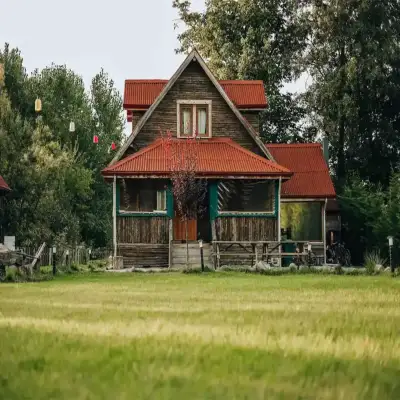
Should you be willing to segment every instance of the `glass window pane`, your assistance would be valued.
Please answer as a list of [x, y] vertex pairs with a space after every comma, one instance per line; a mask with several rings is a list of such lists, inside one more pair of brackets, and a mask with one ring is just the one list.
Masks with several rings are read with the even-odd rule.
[[182, 107], [181, 110], [181, 133], [184, 135], [191, 135], [193, 126], [192, 119], [192, 108], [186, 107]]
[[291, 233], [291, 240], [308, 241], [322, 241], [322, 203], [318, 202], [295, 202], [291, 203], [281, 203], [281, 229], [290, 229]]
[[274, 208], [275, 195], [274, 188], [274, 181], [234, 180], [226, 180], [220, 182], [218, 186], [218, 207], [220, 211], [243, 212], [273, 212]]
[[166, 211], [167, 208], [166, 203], [166, 191], [164, 190], [161, 190], [157, 191], [157, 211]]
[[197, 110], [197, 132], [199, 135], [203, 135], [207, 134], [207, 108], [205, 107], [198, 107]]
[[121, 211], [143, 212], [164, 211], [166, 210], [166, 192], [165, 188], [167, 183], [163, 180], [151, 180], [147, 181], [143, 180], [132, 180], [126, 179], [119, 183], [119, 192], [120, 196], [119, 206]]

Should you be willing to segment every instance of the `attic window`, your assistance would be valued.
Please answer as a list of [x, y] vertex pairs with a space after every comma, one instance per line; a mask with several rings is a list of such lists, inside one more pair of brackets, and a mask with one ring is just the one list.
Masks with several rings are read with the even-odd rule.
[[211, 116], [212, 102], [208, 100], [177, 100], [177, 137], [189, 137], [196, 135], [200, 138], [208, 138], [212, 136], [212, 125]]

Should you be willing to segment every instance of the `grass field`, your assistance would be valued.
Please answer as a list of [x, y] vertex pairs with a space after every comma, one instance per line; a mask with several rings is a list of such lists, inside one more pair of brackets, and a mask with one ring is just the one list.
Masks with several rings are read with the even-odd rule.
[[150, 274], [71, 276], [48, 282], [0, 285], [0, 399], [8, 399], [300, 399], [400, 399], [400, 279], [384, 277], [296, 276], [269, 277], [265, 276], [221, 273], [208, 275]]

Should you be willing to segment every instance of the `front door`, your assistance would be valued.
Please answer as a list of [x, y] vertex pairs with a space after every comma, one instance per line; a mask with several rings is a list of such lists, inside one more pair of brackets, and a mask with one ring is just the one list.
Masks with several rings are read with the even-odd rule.
[[[182, 220], [177, 210], [175, 210], [175, 216], [173, 221], [174, 233], [174, 240], [179, 241], [186, 241], [186, 222]], [[197, 219], [187, 221], [188, 231], [188, 241], [197, 241]]]

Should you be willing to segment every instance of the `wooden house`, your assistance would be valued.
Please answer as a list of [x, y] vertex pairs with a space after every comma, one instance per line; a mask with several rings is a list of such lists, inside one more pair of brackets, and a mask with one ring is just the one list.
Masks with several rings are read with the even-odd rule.
[[[290, 182], [302, 174], [301, 168], [296, 172], [291, 170], [292, 165], [277, 146], [264, 144], [259, 135], [259, 113], [268, 106], [263, 81], [218, 81], [195, 49], [186, 59], [170, 80], [127, 80], [125, 85], [124, 106], [132, 126], [132, 133], [108, 167], [103, 170], [103, 176], [113, 183], [113, 230], [114, 256], [123, 258], [124, 267], [135, 266], [167, 266], [184, 264], [181, 258], [182, 242], [187, 239], [170, 190], [171, 166], [160, 133], [171, 132], [171, 146], [179, 152], [184, 141], [196, 133], [197, 175], [208, 183], [204, 204], [206, 211], [190, 222], [189, 237], [193, 253], [198, 254], [197, 240], [204, 240], [207, 260], [211, 252], [214, 265], [255, 262], [273, 248], [275, 252], [281, 252], [281, 214], [289, 199], [285, 188], [291, 188]], [[313, 179], [322, 179], [330, 187], [318, 196], [297, 191], [294, 201], [309, 204], [316, 202], [319, 213], [320, 235], [311, 238], [323, 243], [326, 199], [336, 196], [325, 162], [323, 174], [315, 175]], [[313, 156], [304, 160], [305, 168], [314, 171]], [[316, 161], [319, 166], [324, 159], [318, 155]], [[303, 155], [295, 151], [298, 162]], [[300, 152], [306, 147], [296, 146]], [[317, 145], [310, 145], [312, 149], [317, 149]], [[321, 145], [318, 151], [322, 154]]]

